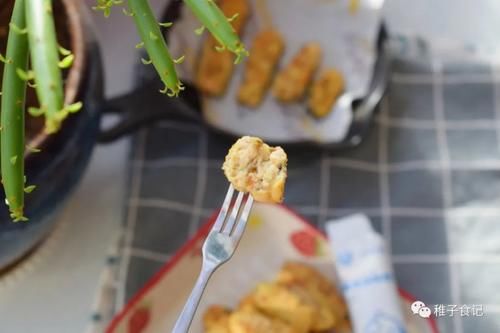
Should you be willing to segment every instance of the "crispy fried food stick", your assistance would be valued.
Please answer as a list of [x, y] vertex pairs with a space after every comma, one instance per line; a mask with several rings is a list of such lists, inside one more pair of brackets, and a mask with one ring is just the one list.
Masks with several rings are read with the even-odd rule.
[[328, 115], [331, 110], [334, 103], [344, 90], [345, 85], [343, 75], [338, 71], [334, 69], [328, 69], [321, 74], [318, 80], [314, 82], [311, 89], [308, 103], [310, 111], [317, 117], [320, 118]]
[[273, 29], [269, 29], [260, 32], [255, 36], [249, 57], [245, 65], [245, 70], [242, 83], [238, 92], [238, 101], [242, 104], [251, 107], [256, 107], [260, 104], [265, 93], [271, 81], [273, 73], [283, 53], [284, 46], [284, 42], [283, 38], [279, 32]]
[[320, 45], [317, 43], [308, 43], [297, 53], [289, 64], [277, 75], [272, 88], [273, 94], [278, 100], [284, 103], [290, 103], [298, 101], [304, 96], [306, 89], [310, 82], [321, 60], [322, 52]]
[[[217, 42], [212, 36], [208, 36], [204, 43], [201, 54], [201, 59], [199, 64], [195, 81], [198, 88], [205, 94], [213, 96], [219, 96], [224, 93], [233, 71], [234, 63], [234, 57], [232, 53], [228, 51], [216, 51]], [[232, 17], [236, 14], [238, 14], [237, 18], [233, 20], [232, 25], [238, 35], [242, 35], [241, 34], [250, 14], [250, 9], [247, 0], [223, 0], [220, 4], [220, 8], [227, 17]]]

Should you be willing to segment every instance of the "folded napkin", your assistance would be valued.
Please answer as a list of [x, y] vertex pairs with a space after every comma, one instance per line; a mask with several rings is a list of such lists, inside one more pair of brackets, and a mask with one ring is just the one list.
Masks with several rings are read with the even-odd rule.
[[380, 333], [406, 333], [404, 317], [402, 312], [390, 258], [382, 236], [375, 231], [366, 215], [356, 214], [326, 223], [326, 229], [332, 250], [336, 260], [336, 266], [342, 289], [347, 302], [353, 327], [355, 333], [367, 332]]

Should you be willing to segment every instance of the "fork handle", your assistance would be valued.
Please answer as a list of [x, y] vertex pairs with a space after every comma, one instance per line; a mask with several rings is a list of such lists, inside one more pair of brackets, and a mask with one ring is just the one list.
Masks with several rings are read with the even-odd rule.
[[201, 298], [209, 279], [215, 269], [211, 267], [202, 267], [202, 270], [190, 295], [180, 315], [177, 320], [175, 325], [171, 333], [187, 333], [188, 331]]

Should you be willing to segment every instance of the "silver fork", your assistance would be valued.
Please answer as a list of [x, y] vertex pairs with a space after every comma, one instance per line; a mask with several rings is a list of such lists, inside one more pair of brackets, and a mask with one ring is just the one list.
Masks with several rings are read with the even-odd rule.
[[204, 243], [202, 248], [203, 260], [200, 274], [192, 291], [171, 333], [187, 333], [205, 288], [210, 277], [216, 269], [231, 258], [243, 234], [251, 208], [253, 204], [253, 199], [251, 195], [240, 192], [239, 191], [234, 205], [230, 207], [235, 189], [230, 184], [224, 202], [215, 222]]

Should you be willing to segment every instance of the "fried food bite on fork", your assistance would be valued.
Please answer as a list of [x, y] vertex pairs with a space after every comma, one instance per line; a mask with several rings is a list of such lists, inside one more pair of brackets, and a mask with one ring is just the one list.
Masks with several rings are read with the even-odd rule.
[[277, 203], [283, 200], [285, 184], [287, 176], [287, 155], [281, 147], [271, 147], [263, 142], [260, 138], [247, 136], [239, 139], [230, 149], [226, 157], [223, 167], [224, 172], [227, 178], [238, 191], [250, 193], [255, 200], [263, 202], [272, 202]]

